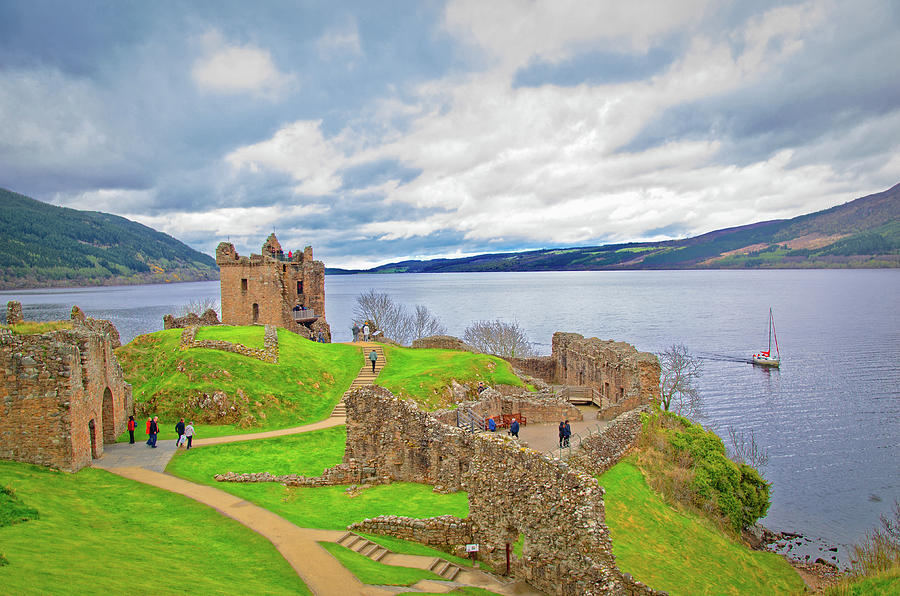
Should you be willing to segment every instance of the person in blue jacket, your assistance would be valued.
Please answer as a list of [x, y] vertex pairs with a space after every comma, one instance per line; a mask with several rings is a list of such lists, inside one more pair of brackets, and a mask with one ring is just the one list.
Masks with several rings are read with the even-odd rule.
[[488, 428], [490, 432], [495, 432], [497, 427], [496, 423], [492, 417], [491, 416], [488, 420]]
[[509, 432], [513, 437], [518, 438], [519, 427], [519, 423], [516, 419], [512, 419], [509, 430]]

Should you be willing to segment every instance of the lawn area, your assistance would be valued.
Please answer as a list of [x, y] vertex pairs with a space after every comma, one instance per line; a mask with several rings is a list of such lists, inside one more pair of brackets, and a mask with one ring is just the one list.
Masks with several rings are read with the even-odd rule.
[[793, 594], [803, 590], [803, 581], [784, 559], [772, 553], [753, 551], [724, 535], [709, 521], [695, 514], [676, 511], [648, 487], [640, 470], [627, 458], [598, 478], [606, 491], [606, 518], [619, 568], [652, 587], [673, 594]]
[[213, 474], [228, 472], [269, 472], [275, 474], [299, 473], [306, 475], [318, 475], [323, 469], [341, 461], [346, 436], [343, 426], [329, 429], [266, 440], [239, 442], [203, 447], [177, 453], [167, 468], [167, 472], [198, 483], [211, 485], [245, 499], [278, 514], [301, 527], [329, 529], [344, 529], [353, 522], [384, 514], [418, 517], [428, 517], [447, 514], [463, 517], [468, 515], [467, 493], [439, 494], [432, 492], [432, 487], [420, 484], [404, 483], [370, 487], [352, 497], [346, 493], [347, 486], [307, 487], [286, 487], [276, 483], [217, 483]]
[[443, 578], [432, 572], [426, 570], [408, 567], [387, 565], [373, 560], [343, 546], [334, 543], [320, 542], [319, 544], [324, 548], [363, 583], [373, 585], [386, 585], [409, 586], [423, 579], [442, 580]]
[[209, 326], [199, 327], [195, 336], [195, 340], [220, 340], [243, 345], [250, 348], [264, 349], [264, 326], [259, 325], [251, 326], [230, 326], [220, 325], [218, 326]]
[[[175, 438], [174, 425], [181, 416], [194, 421], [197, 437], [211, 437], [291, 427], [326, 418], [363, 365], [363, 358], [358, 348], [349, 345], [316, 343], [279, 328], [279, 364], [272, 364], [236, 354], [212, 349], [180, 349], [180, 328], [140, 336], [116, 351], [127, 381], [133, 385], [137, 424], [136, 438], [146, 440], [145, 427], [146, 415], [160, 415], [161, 439]], [[262, 327], [214, 327], [208, 332], [221, 339], [235, 340], [262, 333]], [[220, 391], [217, 403], [211, 396]]]
[[502, 384], [523, 387], [523, 382], [515, 376], [509, 363], [495, 356], [461, 351], [434, 349], [415, 349], [384, 345], [386, 364], [376, 380], [377, 385], [385, 387], [397, 396], [413, 399], [428, 411], [452, 406], [447, 389], [453, 380], [462, 383], [469, 383], [474, 387], [479, 380], [490, 386]]
[[[465, 558], [456, 556], [420, 543], [408, 541], [394, 537], [370, 534], [359, 533], [359, 535], [364, 537], [371, 541], [381, 545], [395, 553], [436, 557], [444, 559], [464, 568], [472, 568], [472, 560]], [[490, 567], [484, 563], [478, 562], [479, 568], [490, 571]]]
[[839, 584], [824, 591], [825, 596], [900, 596], [900, 566], [891, 568], [860, 579], [852, 580]]
[[311, 593], [270, 542], [254, 532], [210, 508], [176, 494], [128, 480], [99, 469], [87, 468], [75, 474], [52, 471], [46, 468], [0, 460], [0, 486], [10, 486], [24, 505], [37, 509], [39, 517], [0, 529], [0, 548], [10, 564], [0, 567], [0, 591], [6, 594], [86, 594], [129, 592], [139, 594], [233, 594], [237, 591], [250, 594], [307, 594]]

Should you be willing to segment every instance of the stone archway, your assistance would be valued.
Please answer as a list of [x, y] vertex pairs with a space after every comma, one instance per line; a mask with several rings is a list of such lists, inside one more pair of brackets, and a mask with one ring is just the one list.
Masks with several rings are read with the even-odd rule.
[[109, 387], [106, 387], [103, 393], [101, 416], [102, 423], [103, 437], [104, 442], [114, 443], [116, 440], [115, 426], [114, 403], [112, 392]]

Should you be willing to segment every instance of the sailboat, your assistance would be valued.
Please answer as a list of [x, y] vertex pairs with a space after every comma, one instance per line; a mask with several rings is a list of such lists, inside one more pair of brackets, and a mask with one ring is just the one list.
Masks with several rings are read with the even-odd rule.
[[[775, 332], [774, 319], [771, 307], [770, 306], [769, 322], [768, 347], [766, 351], [762, 351], [753, 355], [752, 363], [763, 366], [776, 367], [780, 367], [780, 353], [777, 342], [777, 335]], [[771, 351], [773, 335], [775, 340], [776, 355], [772, 357]]]

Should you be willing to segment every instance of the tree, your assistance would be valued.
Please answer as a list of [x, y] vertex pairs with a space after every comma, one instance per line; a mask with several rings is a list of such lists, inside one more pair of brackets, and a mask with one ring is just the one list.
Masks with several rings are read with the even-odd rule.
[[510, 357], [521, 358], [533, 356], [534, 350], [524, 330], [517, 322], [507, 323], [498, 319], [491, 321], [482, 320], [474, 322], [465, 330], [463, 339], [465, 343], [484, 353], [492, 354], [503, 357]]
[[387, 337], [402, 344], [407, 345], [416, 339], [433, 335], [446, 333], [446, 329], [437, 317], [424, 306], [417, 304], [413, 315], [405, 306], [394, 301], [390, 295], [371, 289], [357, 296], [357, 303], [354, 309], [354, 317], [360, 322], [369, 321]]
[[660, 403], [664, 410], [695, 419], [702, 417], [701, 405], [699, 392], [695, 385], [702, 372], [702, 362], [691, 354], [686, 346], [682, 344], [674, 344], [658, 355], [661, 369], [659, 386], [660, 392]]
[[176, 312], [176, 316], [185, 316], [191, 313], [195, 314], [199, 316], [201, 315], [210, 309], [218, 313], [219, 307], [219, 302], [215, 298], [209, 297], [191, 299], [189, 302], [181, 306]]
[[411, 331], [411, 339], [414, 340], [435, 335], [442, 335], [446, 334], [446, 329], [438, 318], [433, 314], [423, 305], [416, 305], [414, 314], [412, 318]]
[[731, 443], [730, 458], [737, 463], [744, 463], [750, 465], [758, 470], [767, 464], [769, 459], [768, 450], [756, 442], [754, 433], [752, 429], [746, 434], [742, 431], [737, 431], [734, 426], [728, 426], [728, 432]]

